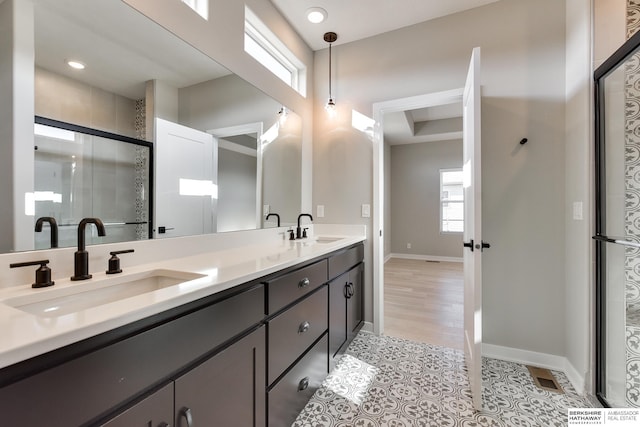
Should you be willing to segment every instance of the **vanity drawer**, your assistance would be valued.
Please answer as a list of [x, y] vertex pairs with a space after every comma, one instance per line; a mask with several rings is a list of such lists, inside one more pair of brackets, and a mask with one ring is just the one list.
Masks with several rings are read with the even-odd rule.
[[364, 246], [361, 244], [348, 249], [333, 256], [328, 259], [328, 263], [329, 279], [332, 279], [344, 273], [360, 262], [364, 259]]
[[309, 351], [268, 393], [268, 426], [290, 426], [297, 416], [320, 385], [328, 373], [328, 341], [326, 333], [319, 342], [309, 350]]
[[269, 354], [268, 379], [269, 385], [328, 329], [328, 285], [321, 289], [269, 321], [269, 331], [268, 344]]
[[268, 304], [268, 314], [272, 314], [276, 312], [292, 302], [302, 297], [323, 284], [327, 282], [327, 261], [323, 260], [318, 262], [276, 278], [267, 282]]

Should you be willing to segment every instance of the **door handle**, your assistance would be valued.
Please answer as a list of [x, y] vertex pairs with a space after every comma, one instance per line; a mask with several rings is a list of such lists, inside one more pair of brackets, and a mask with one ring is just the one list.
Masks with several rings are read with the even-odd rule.
[[350, 299], [354, 294], [353, 283], [349, 282], [347, 283], [346, 283], [343, 289], [343, 291], [345, 298]]
[[491, 247], [491, 245], [487, 242], [481, 241], [481, 243], [480, 244], [476, 244], [475, 247], [476, 249], [480, 249], [481, 251], [481, 252], [485, 249], [487, 249]]
[[158, 233], [160, 234], [164, 234], [167, 232], [165, 231], [174, 230], [174, 228], [169, 228], [164, 226], [160, 226], [159, 228], [158, 226]]
[[593, 240], [612, 243], [635, 248], [640, 248], [640, 243], [636, 242], [630, 241], [623, 237], [618, 237], [600, 235], [592, 236]]
[[471, 248], [470, 249], [472, 253], [474, 250], [474, 241], [475, 240], [471, 239], [470, 242], [463, 242], [463, 247], [467, 248]]

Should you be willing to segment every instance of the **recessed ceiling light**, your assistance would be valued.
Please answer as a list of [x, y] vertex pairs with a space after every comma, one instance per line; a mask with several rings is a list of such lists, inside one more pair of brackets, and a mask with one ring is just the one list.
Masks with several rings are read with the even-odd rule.
[[67, 64], [72, 68], [79, 70], [85, 69], [85, 64], [81, 62], [74, 60], [66, 60]]
[[315, 24], [323, 22], [327, 17], [327, 11], [322, 8], [318, 7], [314, 7], [307, 9], [306, 14], [307, 18], [311, 23], [315, 23]]

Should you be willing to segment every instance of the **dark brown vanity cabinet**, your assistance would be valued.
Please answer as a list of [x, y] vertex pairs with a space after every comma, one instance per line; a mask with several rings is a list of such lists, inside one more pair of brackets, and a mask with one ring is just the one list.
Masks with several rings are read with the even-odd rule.
[[103, 427], [170, 427], [174, 414], [173, 408], [174, 390], [173, 383], [170, 383], [119, 415], [104, 424]]
[[243, 426], [252, 427], [264, 425], [265, 413], [265, 401], [264, 396], [265, 380], [265, 341], [264, 326], [239, 341], [175, 380], [175, 427], [210, 426]]
[[363, 315], [364, 293], [363, 289], [364, 277], [363, 250], [362, 246], [357, 246], [335, 255], [329, 261], [330, 273], [336, 274], [344, 268], [349, 270], [332, 279], [329, 283], [329, 343], [330, 369], [334, 366], [334, 359], [343, 352], [362, 326], [364, 321]]
[[268, 355], [267, 396], [268, 426], [287, 426], [291, 424], [328, 373], [328, 353], [327, 340], [328, 318], [328, 294], [327, 281], [328, 267], [327, 260], [323, 259], [307, 266], [266, 281], [268, 300]]
[[329, 372], [330, 362], [343, 350], [362, 324], [363, 244], [357, 244], [245, 284], [211, 295], [0, 370], [0, 425], [28, 427], [63, 427], [86, 426], [125, 427], [183, 427], [204, 426], [277, 427], [290, 425]]
[[[118, 425], [119, 416], [127, 420], [132, 416], [131, 427], [140, 419], [146, 427], [150, 421], [174, 425], [173, 395], [169, 406], [155, 403], [163, 393], [156, 395], [158, 389], [186, 377], [191, 370], [210, 368], [207, 375], [214, 378], [216, 367], [223, 366], [228, 354], [233, 353], [236, 370], [231, 377], [242, 379], [234, 389], [230, 384], [213, 381], [201, 387], [195, 392], [212, 399], [226, 393], [240, 399], [252, 394], [256, 400], [254, 404], [258, 418], [265, 419], [262, 410], [264, 403], [264, 285], [257, 283], [249, 283], [184, 305], [4, 369], [0, 370], [0, 424], [25, 427], [70, 427], [75, 426]], [[156, 406], [170, 407], [171, 415], [162, 414], [162, 419], [153, 411]], [[251, 370], [252, 384], [240, 373], [240, 369]], [[230, 372], [220, 372], [220, 378], [225, 379]], [[250, 351], [244, 347], [248, 342], [253, 346]], [[255, 366], [248, 363], [255, 359]], [[151, 399], [147, 406], [146, 397]]]

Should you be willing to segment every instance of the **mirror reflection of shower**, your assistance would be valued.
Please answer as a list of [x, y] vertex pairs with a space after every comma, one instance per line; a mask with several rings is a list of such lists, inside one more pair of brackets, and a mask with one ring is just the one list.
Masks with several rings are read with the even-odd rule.
[[[37, 117], [35, 127], [35, 183], [32, 203], [27, 204], [33, 209], [34, 222], [41, 217], [54, 217], [59, 227], [59, 247], [76, 246], [76, 228], [81, 219], [87, 217], [100, 217], [108, 229], [106, 238], [87, 235], [87, 243], [106, 243], [148, 239], [150, 235], [150, 173], [151, 143]], [[48, 233], [34, 233], [35, 249], [42, 249], [50, 247]]]

